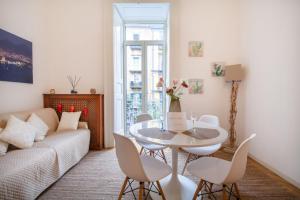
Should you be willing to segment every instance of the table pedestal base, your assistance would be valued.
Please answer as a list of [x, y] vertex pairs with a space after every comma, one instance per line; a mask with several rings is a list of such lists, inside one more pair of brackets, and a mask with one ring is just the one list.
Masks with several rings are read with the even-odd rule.
[[[166, 200], [192, 200], [197, 187], [197, 186], [193, 181], [186, 177], [181, 175], [173, 176], [172, 174], [159, 181], [165, 196]], [[151, 192], [150, 194], [152, 199], [155, 200], [162, 200], [162, 197], [158, 194]], [[198, 196], [198, 200], [202, 199]]]

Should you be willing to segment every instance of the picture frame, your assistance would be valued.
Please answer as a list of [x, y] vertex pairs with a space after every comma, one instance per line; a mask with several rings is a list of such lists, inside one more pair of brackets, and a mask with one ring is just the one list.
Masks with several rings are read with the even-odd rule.
[[19, 37], [0, 28], [0, 81], [19, 82], [33, 84], [33, 72], [32, 51], [32, 42]]
[[212, 65], [212, 76], [217, 77], [221, 77], [225, 76], [225, 62], [213, 62]]
[[203, 55], [203, 42], [199, 41], [190, 41], [188, 45], [188, 53], [189, 57], [202, 57]]
[[203, 93], [204, 80], [202, 79], [189, 79], [188, 81], [189, 89], [188, 87], [189, 94], [199, 94]]

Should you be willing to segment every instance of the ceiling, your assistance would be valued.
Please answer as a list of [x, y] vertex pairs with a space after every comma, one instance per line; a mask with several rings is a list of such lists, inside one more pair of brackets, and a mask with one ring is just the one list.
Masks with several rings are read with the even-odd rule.
[[169, 11], [169, 4], [167, 3], [117, 3], [119, 4], [114, 4], [115, 7], [124, 21], [163, 21], [167, 20]]

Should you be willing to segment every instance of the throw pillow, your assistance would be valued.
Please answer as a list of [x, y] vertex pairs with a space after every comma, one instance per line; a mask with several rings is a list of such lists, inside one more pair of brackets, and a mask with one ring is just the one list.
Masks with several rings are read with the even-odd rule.
[[49, 128], [45, 122], [39, 117], [34, 113], [32, 113], [30, 117], [27, 121], [27, 123], [34, 127], [36, 130], [35, 141], [40, 141], [44, 139], [49, 129]]
[[[8, 147], [8, 143], [4, 142], [5, 141], [0, 140], [0, 156], [2, 156], [6, 154]], [[3, 129], [1, 127], [0, 129], [0, 136], [1, 134], [1, 133]]]
[[33, 127], [29, 124], [13, 116], [10, 116], [10, 117], [5, 128], [1, 133], [0, 136], [0, 140], [1, 140], [8, 143], [13, 145], [19, 148], [28, 148], [32, 146], [34, 141], [35, 135], [35, 128]]
[[72, 130], [77, 130], [78, 125], [81, 112], [63, 112], [57, 129], [58, 133], [59, 131]]

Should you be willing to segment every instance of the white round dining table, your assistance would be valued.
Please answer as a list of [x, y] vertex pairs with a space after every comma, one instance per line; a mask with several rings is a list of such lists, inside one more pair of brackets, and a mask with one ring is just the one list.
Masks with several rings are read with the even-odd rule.
[[[130, 127], [130, 134], [134, 137], [140, 141], [162, 145], [166, 146], [172, 149], [172, 174], [159, 181], [164, 192], [164, 193], [167, 200], [190, 200], [192, 199], [197, 186], [192, 180], [182, 175], [178, 174], [178, 152], [180, 147], [197, 147], [208, 146], [216, 144], [222, 143], [226, 140], [228, 136], [228, 132], [224, 129], [220, 127], [213, 127], [209, 124], [204, 122], [196, 121], [193, 128], [193, 123], [189, 120], [187, 120], [187, 131], [176, 131], [162, 130], [161, 127], [162, 126], [161, 121], [157, 120], [151, 120], [149, 121], [141, 122], [135, 124]], [[162, 197], [156, 193], [152, 192], [150, 194], [153, 200], [160, 199]]]

